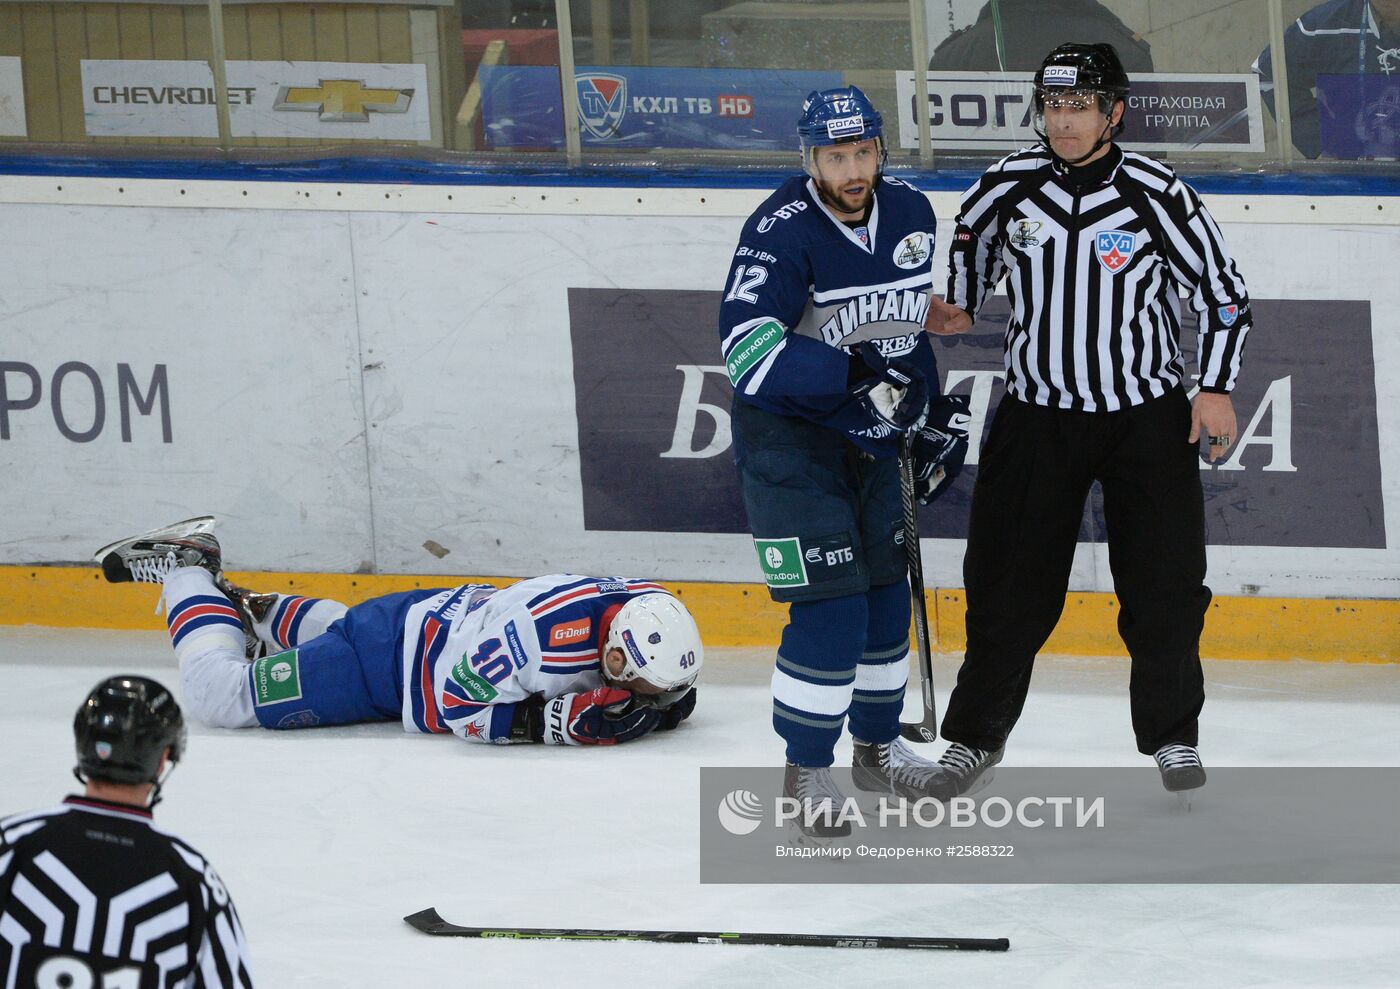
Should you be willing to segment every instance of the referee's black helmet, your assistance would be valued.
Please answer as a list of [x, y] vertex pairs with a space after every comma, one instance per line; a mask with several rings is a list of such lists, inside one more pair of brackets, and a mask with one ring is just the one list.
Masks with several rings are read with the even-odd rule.
[[1107, 106], [1111, 111], [1112, 101], [1126, 98], [1130, 88], [1129, 79], [1115, 48], [1109, 43], [1088, 44], [1067, 43], [1057, 47], [1047, 55], [1034, 78], [1034, 92], [1037, 113], [1043, 111], [1043, 101], [1046, 95], [1056, 92], [1091, 91], [1110, 98]]
[[168, 749], [170, 764], [178, 762], [184, 751], [186, 730], [181, 710], [170, 692], [155, 680], [138, 676], [115, 676], [98, 683], [79, 708], [74, 721], [77, 762], [75, 772], [81, 781], [89, 779], [122, 784], [158, 783], [162, 756]]

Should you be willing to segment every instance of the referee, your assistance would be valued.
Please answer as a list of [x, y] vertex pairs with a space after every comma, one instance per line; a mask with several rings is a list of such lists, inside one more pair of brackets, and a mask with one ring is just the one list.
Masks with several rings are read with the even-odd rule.
[[153, 825], [151, 809], [158, 801], [161, 782], [183, 753], [185, 729], [180, 708], [162, 685], [144, 677], [112, 677], [97, 685], [78, 710], [74, 724], [78, 763], [74, 773], [85, 786], [84, 796], [70, 796], [57, 808], [0, 819], [0, 983], [8, 989], [39, 987], [129, 987], [143, 989], [251, 987], [245, 939], [230, 896], [211, 864], [189, 845]]
[[[926, 327], [939, 334], [962, 333], [1005, 274], [1012, 313], [1005, 337], [1006, 398], [1001, 402], [981, 453], [965, 561], [967, 650], [941, 729], [950, 746], [941, 759], [949, 793], [964, 793], [986, 784], [1024, 705], [1035, 657], [1061, 615], [1086, 496], [1096, 480], [1102, 487], [1112, 576], [1120, 604], [1119, 631], [1131, 656], [1131, 714], [1138, 749], [1155, 757], [1167, 790], [1190, 790], [1206, 782], [1196, 745], [1204, 695], [1198, 644], [1208, 603], [1203, 502], [1197, 443], [1204, 433], [1211, 462], [1228, 451], [1237, 428], [1231, 397], [1251, 320], [1248, 296], [1215, 223], [1196, 194], [1163, 163], [1116, 147], [1130, 82], [1112, 45], [1064, 44], [1049, 54], [1035, 77], [1034, 101], [1041, 144], [1014, 153], [991, 167], [963, 197], [951, 250], [948, 301], [933, 299]], [[1177, 292], [1185, 292], [1200, 319], [1199, 391], [1191, 402], [1181, 349]]]

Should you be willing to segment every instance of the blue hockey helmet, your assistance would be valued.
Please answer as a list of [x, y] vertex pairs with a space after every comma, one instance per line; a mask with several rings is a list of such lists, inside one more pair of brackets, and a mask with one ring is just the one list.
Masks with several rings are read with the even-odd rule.
[[875, 139], [880, 155], [879, 171], [883, 171], [887, 158], [887, 149], [883, 136], [882, 117], [859, 87], [847, 86], [811, 92], [805, 99], [797, 126], [800, 148], [805, 169], [810, 170], [812, 166], [812, 152], [815, 147], [857, 142]]

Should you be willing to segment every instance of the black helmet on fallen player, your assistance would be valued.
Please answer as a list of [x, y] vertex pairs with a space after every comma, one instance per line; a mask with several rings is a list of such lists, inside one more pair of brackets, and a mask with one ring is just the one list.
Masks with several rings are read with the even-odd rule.
[[180, 708], [168, 690], [155, 680], [138, 676], [115, 676], [101, 682], [91, 692], [77, 711], [74, 722], [77, 762], [74, 773], [80, 781], [94, 780], [122, 784], [153, 783], [159, 791], [161, 758], [168, 748], [170, 765], [180, 761], [185, 746], [186, 730]]
[[[1045, 100], [1060, 95], [1093, 95], [1097, 100], [1100, 113], [1111, 120], [1114, 103], [1126, 100], [1130, 87], [1129, 79], [1115, 48], [1109, 43], [1086, 44], [1068, 43], [1059, 46], [1048, 54], [1033, 79], [1034, 93], [1035, 132], [1049, 148], [1044, 125]], [[1091, 156], [1104, 143], [1121, 133], [1124, 126], [1122, 119], [1100, 139], [1086, 157]]]

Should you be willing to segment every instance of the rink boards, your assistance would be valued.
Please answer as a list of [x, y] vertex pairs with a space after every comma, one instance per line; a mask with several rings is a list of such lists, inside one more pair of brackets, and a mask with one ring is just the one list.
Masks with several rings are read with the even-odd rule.
[[[150, 628], [149, 605], [113, 607], [115, 588], [88, 586], [94, 572], [66, 568], [116, 536], [198, 513], [218, 514], [232, 567], [296, 578], [301, 592], [356, 593], [482, 574], [512, 577], [555, 571], [656, 575], [681, 587], [716, 642], [775, 643], [781, 615], [767, 599], [736, 496], [728, 439], [727, 391], [713, 319], [742, 220], [764, 196], [753, 190], [421, 186], [0, 176], [0, 253], [8, 283], [0, 298], [0, 469], [6, 478], [0, 533], [0, 622]], [[1205, 467], [1211, 584], [1220, 597], [1208, 625], [1208, 654], [1397, 659], [1400, 592], [1400, 280], [1379, 273], [1400, 270], [1396, 198], [1209, 195], [1206, 200], [1222, 226], [1259, 311], [1236, 401], [1242, 435], [1230, 462]], [[1090, 506], [1075, 563], [1060, 651], [1113, 652], [1115, 609], [1099, 510]], [[970, 477], [922, 521], [927, 583], [942, 648], [959, 648], [962, 547]], [[981, 325], [977, 334], [939, 352], [945, 388], [972, 396], [978, 435], [998, 396], [999, 338]], [[957, 194], [937, 192], [938, 258], [944, 257]]]

